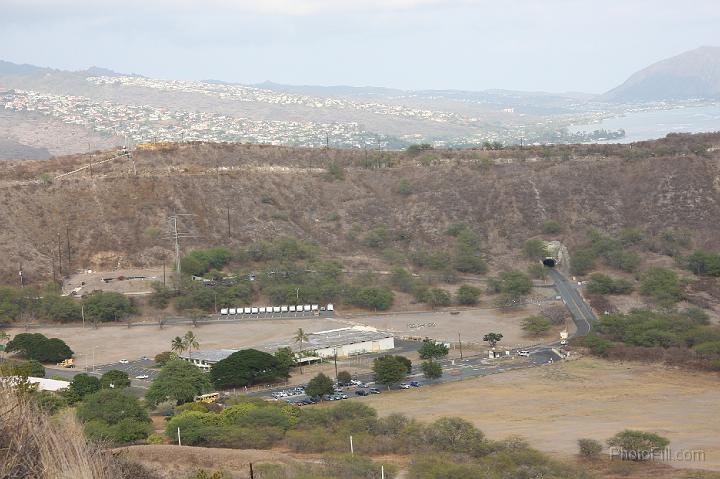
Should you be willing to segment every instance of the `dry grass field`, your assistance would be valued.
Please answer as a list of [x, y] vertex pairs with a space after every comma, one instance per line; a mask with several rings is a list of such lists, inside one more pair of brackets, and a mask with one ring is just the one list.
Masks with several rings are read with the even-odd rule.
[[691, 372], [654, 365], [612, 363], [595, 359], [583, 358], [578, 360], [427, 388], [383, 394], [369, 398], [368, 403], [382, 414], [401, 413], [426, 421], [449, 415], [460, 416], [473, 422], [491, 438], [498, 439], [513, 435], [523, 436], [535, 447], [563, 458], [577, 453], [577, 438], [587, 437], [603, 441], [619, 431], [628, 428], [659, 433], [670, 440], [672, 450], [704, 450], [707, 458], [704, 462], [675, 462], [675, 467], [720, 470], [720, 417], [717, 412], [720, 401], [720, 387], [717, 374]]

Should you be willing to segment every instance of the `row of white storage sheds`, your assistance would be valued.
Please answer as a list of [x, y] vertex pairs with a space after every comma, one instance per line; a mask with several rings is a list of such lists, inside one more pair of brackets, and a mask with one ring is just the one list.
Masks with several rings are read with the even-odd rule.
[[334, 304], [327, 304], [327, 306], [322, 306], [315, 304], [311, 305], [272, 306], [259, 307], [222, 308], [219, 313], [222, 315], [253, 314], [282, 313], [299, 313], [325, 311], [334, 311]]

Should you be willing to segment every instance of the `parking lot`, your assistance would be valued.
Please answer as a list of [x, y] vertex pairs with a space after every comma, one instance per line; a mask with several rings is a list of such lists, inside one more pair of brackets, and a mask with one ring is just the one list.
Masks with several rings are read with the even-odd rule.
[[[128, 360], [127, 364], [118, 362], [106, 364], [98, 365], [95, 368], [95, 372], [101, 375], [110, 370], [116, 369], [127, 373], [131, 380], [139, 386], [149, 386], [153, 379], [157, 376], [159, 369], [154, 369], [155, 362], [151, 359], [138, 359], [136, 360]], [[147, 379], [136, 379], [137, 376], [148, 376]]]

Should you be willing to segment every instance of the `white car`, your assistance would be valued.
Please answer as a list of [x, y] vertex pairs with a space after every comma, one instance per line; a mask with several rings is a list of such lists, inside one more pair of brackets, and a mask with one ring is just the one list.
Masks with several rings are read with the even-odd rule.
[[149, 379], [149, 375], [145, 374], [141, 374], [143, 375], [139, 375], [135, 376], [135, 379], [144, 380], [145, 380]]
[[522, 350], [517, 353], [518, 356], [527, 357], [531, 356], [530, 355], [530, 351], [526, 350]]
[[127, 359], [120, 359], [119, 362], [121, 364], [129, 364], [129, 360]]
[[403, 383], [398, 386], [402, 389], [410, 389], [411, 386], [409, 384]]

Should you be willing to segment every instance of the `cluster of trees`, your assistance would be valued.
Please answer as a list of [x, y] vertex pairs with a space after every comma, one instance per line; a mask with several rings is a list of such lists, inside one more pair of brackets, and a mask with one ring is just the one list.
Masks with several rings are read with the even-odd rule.
[[697, 250], [687, 257], [684, 262], [686, 268], [699, 276], [709, 276], [716, 277], [720, 276], [720, 253], [712, 252], [701, 250]]
[[613, 278], [607, 275], [600, 273], [593, 273], [590, 277], [587, 287], [588, 293], [593, 294], [616, 295], [627, 294], [631, 293], [633, 289], [633, 285], [630, 281], [620, 278]]
[[487, 272], [487, 265], [483, 257], [482, 244], [478, 235], [463, 223], [456, 223], [449, 226], [446, 232], [448, 236], [454, 237], [454, 244], [450, 251], [440, 250], [429, 251], [425, 250], [415, 250], [409, 253], [409, 260], [417, 267], [442, 272], [449, 276], [456, 272], [478, 274], [483, 274]]
[[250, 386], [257, 384], [269, 384], [289, 377], [289, 364], [275, 355], [253, 349], [245, 349], [234, 353], [213, 365], [210, 371], [210, 379], [216, 388], [221, 389]]
[[407, 358], [402, 356], [387, 355], [374, 359], [373, 366], [374, 379], [376, 383], [383, 385], [390, 386], [401, 382], [411, 371], [412, 362]]
[[[614, 458], [618, 458], [622, 460], [643, 461], [652, 459], [654, 454], [668, 447], [670, 443], [668, 439], [655, 433], [633, 430], [625, 430], [616, 434], [605, 442], [608, 446], [616, 449], [617, 451], [613, 453]], [[578, 447], [580, 456], [586, 459], [592, 459], [597, 458], [603, 449], [603, 444], [596, 440], [587, 438], [582, 438], [578, 440]]]
[[[302, 409], [279, 402], [269, 402], [254, 398], [238, 397], [231, 400], [228, 407], [221, 411], [216, 411], [200, 403], [179, 407], [176, 415], [167, 424], [166, 433], [169, 439], [176, 440], [177, 431], [180, 427], [184, 445], [266, 449], [279, 445], [298, 453], [322, 454], [347, 451], [347, 437], [352, 434], [355, 454], [362, 465], [355, 465], [355, 472], [363, 465], [362, 474], [341, 477], [379, 477], [379, 469], [371, 469], [363, 455], [412, 454], [410, 477], [426, 479], [498, 476], [509, 477], [561, 477], [569, 479], [584, 477], [582, 472], [556, 462], [529, 447], [524, 441], [514, 438], [502, 441], [491, 441], [470, 422], [456, 417], [445, 417], [426, 423], [411, 419], [401, 414], [379, 417], [374, 409], [359, 402], [345, 401], [327, 407]], [[386, 467], [386, 477], [392, 477], [393, 470]], [[332, 476], [338, 475], [338, 470], [333, 470]], [[320, 477], [312, 474], [307, 477]]]
[[709, 316], [703, 311], [695, 308], [691, 308], [681, 312], [664, 312], [644, 310], [634, 310], [626, 314], [614, 314], [602, 316], [593, 329], [593, 333], [584, 339], [584, 343], [594, 354], [612, 357], [621, 352], [626, 352], [623, 347], [636, 347], [645, 352], [641, 356], [648, 358], [655, 357], [650, 353], [653, 348], [674, 351], [679, 363], [689, 353], [706, 368], [720, 369], [720, 328], [709, 323]]
[[607, 236], [592, 229], [588, 234], [588, 245], [584, 248], [576, 250], [571, 257], [570, 268], [573, 274], [584, 275], [594, 268], [597, 259], [602, 259], [605, 264], [625, 272], [635, 272], [641, 264], [641, 258], [637, 252], [629, 248], [642, 240], [637, 240], [638, 230], [625, 230], [621, 232], [618, 239]]
[[18, 321], [22, 316], [26, 318], [34, 318], [46, 321], [55, 321], [65, 323], [83, 320], [83, 306], [86, 320], [96, 323], [100, 322], [122, 320], [131, 314], [135, 313], [135, 307], [128, 297], [119, 293], [95, 291], [81, 301], [68, 296], [61, 296], [59, 286], [51, 283], [43, 288], [36, 288], [30, 287], [24, 288], [0, 287], [0, 322]]
[[56, 363], [72, 357], [73, 352], [64, 341], [58, 338], [49, 338], [39, 333], [19, 333], [11, 340], [7, 344], [5, 348], [6, 352], [13, 352], [22, 358], [38, 361], [42, 363]]
[[495, 301], [496, 306], [503, 308], [512, 307], [519, 304], [523, 298], [531, 292], [533, 286], [532, 281], [528, 275], [519, 271], [508, 271], [501, 273], [497, 278], [488, 278], [488, 292], [498, 295]]
[[644, 272], [640, 278], [639, 292], [643, 295], [648, 297], [660, 306], [665, 308], [669, 308], [680, 301], [684, 298], [684, 283], [675, 272], [669, 269], [660, 267], [653, 267]]

